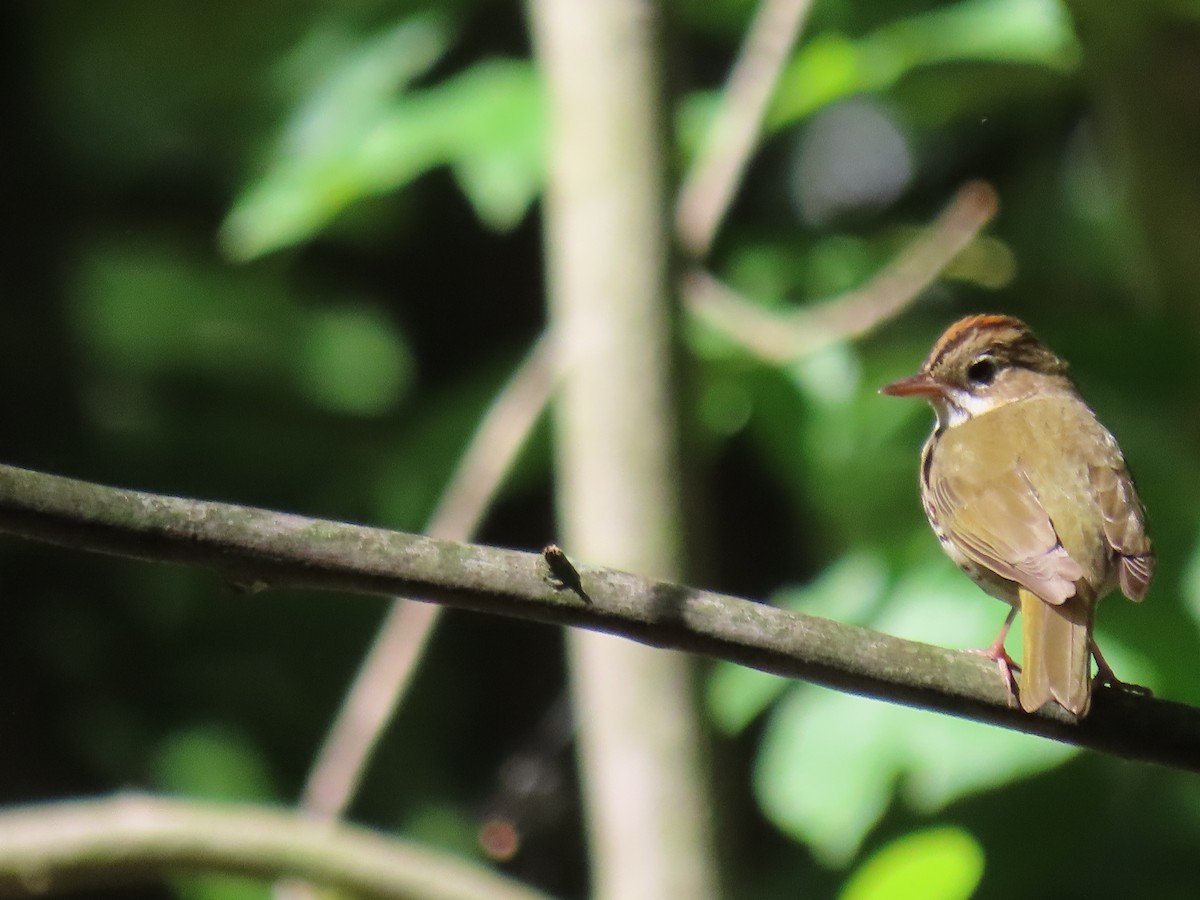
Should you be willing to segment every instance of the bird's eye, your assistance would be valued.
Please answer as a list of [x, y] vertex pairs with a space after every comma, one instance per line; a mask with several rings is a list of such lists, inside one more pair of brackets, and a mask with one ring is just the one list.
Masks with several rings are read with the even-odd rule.
[[991, 384], [997, 375], [998, 369], [995, 361], [987, 357], [983, 357], [972, 363], [967, 370], [967, 377], [972, 384], [979, 386], [986, 386]]

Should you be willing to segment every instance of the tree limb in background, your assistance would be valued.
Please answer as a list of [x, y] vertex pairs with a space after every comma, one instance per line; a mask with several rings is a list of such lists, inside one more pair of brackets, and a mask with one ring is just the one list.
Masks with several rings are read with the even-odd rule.
[[813, 0], [762, 0], [730, 75], [702, 149], [683, 182], [678, 199], [675, 221], [678, 239], [686, 252], [696, 260], [707, 256], [720, 224], [739, 188], [746, 166], [758, 143], [763, 118], [789, 54], [796, 43]]
[[[783, 64], [798, 35], [812, 0], [763, 0], [732, 72], [708, 144], [686, 180], [680, 195], [676, 222], [681, 242], [697, 257], [705, 254], [734, 195], [746, 163], [756, 143], [762, 117]], [[302, 808], [319, 816], [333, 818], [342, 814], [352, 798], [376, 741], [394, 714], [437, 619], [440, 607], [397, 600], [385, 619], [326, 738], [303, 792]], [[545, 403], [551, 389], [545, 337], [494, 405], [477, 433], [427, 531], [430, 535], [463, 540], [473, 532], [508, 466]], [[722, 288], [702, 274], [694, 274], [687, 284], [711, 297]], [[727, 319], [733, 306], [725, 302], [722, 311]], [[722, 300], [707, 303], [709, 313]]]
[[776, 363], [789, 363], [836, 341], [859, 337], [900, 312], [937, 278], [941, 271], [963, 250], [996, 213], [998, 202], [994, 189], [983, 181], [972, 181], [963, 186], [935, 221], [862, 287], [826, 301], [781, 313], [747, 301], [703, 270], [694, 270], [684, 278], [685, 307], [696, 317], [761, 358]]
[[359, 827], [316, 822], [299, 814], [242, 804], [223, 805], [130, 794], [99, 800], [61, 802], [0, 811], [0, 897], [28, 897], [94, 886], [141, 882], [183, 871], [216, 872], [262, 878], [299, 877], [359, 896], [424, 900], [548, 900], [548, 896], [478, 865]]
[[[702, 257], [732, 199], [741, 173], [756, 143], [763, 113], [812, 0], [764, 0], [732, 71], [712, 133], [712, 139], [686, 179], [680, 195], [677, 227], [681, 242]], [[301, 807], [313, 814], [333, 818], [342, 814], [350, 802], [377, 739], [394, 714], [437, 619], [440, 607], [397, 600], [381, 625], [317, 757], [302, 795]], [[461, 541], [470, 538], [523, 440], [547, 402], [552, 384], [545, 336], [485, 416], [427, 529], [427, 534]]]
[[466, 544], [241, 506], [136, 492], [0, 465], [0, 531], [73, 548], [152, 561], [205, 566], [247, 589], [292, 586], [388, 596], [404, 595], [477, 611], [607, 632], [647, 644], [699, 653], [841, 690], [990, 723], [1139, 760], [1200, 772], [1200, 709], [1104, 687], [1098, 688], [1091, 713], [1080, 723], [1053, 705], [1031, 715], [1009, 706], [1010, 695], [991, 662], [965, 652], [944, 649], [740, 599], [575, 563], [589, 600], [562, 586], [541, 555]]
[[[440, 607], [397, 598], [383, 622], [328, 733], [303, 790], [301, 808], [322, 819], [339, 818], [352, 798], [379, 737], [395, 713], [438, 617]], [[543, 335], [487, 410], [426, 528], [429, 535], [454, 540], [466, 540], [474, 533], [495, 494], [548, 401], [554, 381], [550, 338]]]
[[[572, 550], [608, 564], [677, 580], [682, 573], [684, 537], [676, 375], [679, 346], [673, 290], [665, 160], [667, 111], [662, 96], [662, 4], [649, 0], [534, 0], [529, 4], [537, 62], [547, 82], [548, 176], [542, 219], [545, 231], [549, 317], [561, 359], [562, 383], [555, 399], [555, 478], [560, 537]], [[704, 756], [704, 732], [692, 659], [574, 630], [567, 635], [567, 651], [593, 895], [598, 900], [704, 900], [721, 896], [713, 825], [716, 809]]]
[[[761, 118], [788, 51], [795, 41], [811, 0], [764, 0], [731, 75], [709, 147], [686, 180], [680, 198], [677, 224], [681, 240], [699, 255], [706, 252], [754, 145]], [[301, 806], [318, 816], [335, 817], [343, 813], [352, 798], [375, 742], [394, 714], [437, 619], [439, 607], [397, 600], [382, 624], [328, 734], [304, 788]], [[551, 388], [545, 336], [486, 415], [429, 525], [428, 534], [458, 540], [470, 538], [529, 428], [543, 410]], [[779, 331], [777, 320], [756, 318], [770, 314], [726, 294], [728, 290], [705, 273], [695, 272], [684, 282], [698, 316], [734, 335], [756, 333], [745, 339], [760, 348]], [[863, 305], [887, 313], [890, 307], [862, 302], [856, 291], [849, 305]], [[898, 286], [886, 285], [894, 299]], [[904, 304], [890, 304], [896, 312]], [[845, 316], [851, 327], [855, 316]], [[929, 282], [918, 280], [920, 290]]]

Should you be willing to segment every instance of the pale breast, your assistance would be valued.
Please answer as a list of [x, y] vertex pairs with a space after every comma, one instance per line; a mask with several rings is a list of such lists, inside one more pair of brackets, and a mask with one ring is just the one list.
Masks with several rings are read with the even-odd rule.
[[928, 481], [931, 469], [931, 451], [941, 436], [936, 428], [923, 447], [921, 462], [923, 508], [928, 521], [944, 553], [977, 585], [988, 594], [1011, 605], [1018, 605], [1017, 585], [1011, 580], [1001, 577], [991, 570], [974, 562], [962, 552], [942, 526], [936, 505], [932, 501]]

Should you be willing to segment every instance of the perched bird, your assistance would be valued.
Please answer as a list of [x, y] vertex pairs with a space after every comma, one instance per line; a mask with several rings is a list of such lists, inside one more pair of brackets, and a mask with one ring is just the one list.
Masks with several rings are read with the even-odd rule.
[[1082, 398], [1067, 372], [1067, 364], [1037, 339], [1025, 323], [1008, 316], [975, 315], [953, 323], [937, 341], [917, 374], [880, 389], [883, 394], [927, 398], [936, 413], [936, 424], [923, 449], [920, 466], [920, 491], [925, 513], [946, 554], [982, 588], [1013, 607], [993, 645], [983, 653], [999, 663], [1011, 688], [1014, 664], [1005, 651], [1003, 642], [1018, 610], [1022, 615], [1024, 650], [1019, 696], [1022, 708], [1033, 712], [1052, 699], [1079, 718], [1088, 714], [1092, 687], [1090, 656], [1095, 655], [1101, 680], [1117, 682], [1092, 637], [1097, 600], [1117, 586], [1132, 601], [1143, 599], [1156, 564], [1145, 526], [1145, 512], [1118, 444]]

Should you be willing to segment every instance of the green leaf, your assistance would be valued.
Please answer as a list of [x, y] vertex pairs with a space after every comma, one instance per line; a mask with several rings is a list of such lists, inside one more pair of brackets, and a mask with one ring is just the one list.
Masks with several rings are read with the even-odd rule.
[[1181, 591], [1183, 596], [1184, 608], [1196, 626], [1200, 629], [1200, 542], [1193, 550], [1181, 576]]
[[273, 895], [270, 886], [249, 877], [230, 876], [209, 874], [174, 875], [169, 880], [175, 895], [181, 900], [270, 900]]
[[983, 849], [975, 838], [964, 830], [952, 827], [939, 827], [911, 833], [893, 841], [876, 852], [854, 872], [839, 895], [839, 900], [965, 900], [974, 893], [982, 878], [985, 858]]
[[707, 683], [707, 703], [709, 711], [717, 727], [726, 735], [737, 735], [747, 726], [789, 686], [790, 680], [781, 676], [721, 661], [714, 666]]
[[222, 242], [228, 255], [244, 261], [309, 237], [330, 221], [348, 203], [364, 194], [361, 159], [370, 158], [372, 137], [381, 119], [391, 113], [399, 91], [434, 64], [445, 51], [448, 39], [445, 27], [435, 18], [420, 16], [402, 21], [369, 40], [338, 52], [338, 58], [328, 66], [328, 74], [317, 82], [284, 129], [265, 173], [238, 198], [221, 229]]
[[[902, 728], [904, 756], [895, 760], [907, 801], [918, 809], [935, 812], [954, 800], [1059, 766], [1077, 754], [1078, 748], [1030, 735], [936, 714], [905, 717]], [[990, 643], [1007, 613], [1007, 607], [970, 583], [953, 565], [939, 555], [914, 570], [898, 583], [874, 624], [881, 632], [953, 648], [983, 647]], [[1014, 656], [1020, 651], [1010, 645]]]
[[786, 833], [807, 844], [816, 858], [828, 866], [842, 866], [853, 857], [866, 833], [879, 821], [889, 804], [900, 761], [906, 755], [894, 715], [900, 711], [874, 701], [803, 684], [788, 692], [770, 715], [754, 771], [754, 791], [766, 816]]
[[772, 603], [799, 613], [836, 619], [850, 624], [861, 624], [870, 620], [883, 596], [887, 583], [888, 573], [886, 565], [878, 555], [869, 551], [850, 551], [830, 566], [807, 585], [784, 588], [773, 596]]
[[449, 29], [442, 19], [433, 15], [418, 15], [395, 23], [363, 41], [344, 44], [318, 29], [295, 53], [286, 68], [289, 82], [298, 76], [294, 69], [318, 69], [321, 75], [313, 80], [306, 97], [282, 133], [282, 149], [291, 154], [303, 155], [334, 151], [347, 145], [352, 137], [372, 125], [400, 91], [424, 74], [444, 55], [449, 42]]
[[391, 324], [378, 312], [368, 307], [348, 307], [328, 310], [315, 314], [309, 319], [306, 337], [294, 371], [304, 390], [316, 405], [340, 413], [365, 416], [382, 414], [394, 407], [411, 381], [413, 364], [405, 346], [397, 337]]
[[782, 75], [765, 125], [770, 132], [801, 119], [831, 103], [861, 92], [886, 90], [915, 68], [955, 61], [972, 61], [1040, 65], [1067, 72], [1078, 65], [1080, 53], [1065, 12], [1055, 0], [966, 0], [890, 24], [856, 41], [836, 33], [821, 34], [806, 43]]
[[[1077, 748], [1013, 731], [807, 686], [796, 686], [771, 712], [755, 772], [755, 789], [765, 813], [783, 830], [808, 844], [819, 859], [831, 865], [845, 865], [900, 791], [914, 808], [931, 813], [956, 800], [1054, 767], [1075, 756]], [[896, 585], [870, 624], [882, 632], [951, 647], [986, 646], [1003, 618], [1005, 607], [976, 589], [946, 560], [939, 558], [913, 570]]]
[[[846, 342], [839, 342], [827, 345], [795, 361], [789, 368], [789, 374], [799, 390], [816, 405], [835, 411], [845, 410], [857, 397], [861, 379], [861, 369], [858, 356]], [[844, 459], [844, 452], [839, 442], [832, 441], [824, 445], [826, 450]], [[843, 438], [848, 442], [854, 438], [846, 431]]]
[[[424, 17], [405, 23], [351, 54], [326, 81], [318, 84], [286, 129], [263, 175], [236, 200], [221, 230], [224, 247], [233, 258], [247, 260], [312, 238], [354, 203], [399, 190], [435, 167], [449, 166], [483, 223], [500, 230], [514, 227], [536, 197], [544, 181], [542, 89], [535, 70], [528, 61], [484, 60], [439, 84], [417, 90], [405, 89], [409, 81], [435, 61], [445, 48], [445, 31]], [[390, 63], [389, 53], [399, 56], [400, 63]]]
[[408, 347], [395, 325], [369, 305], [304, 306], [296, 303], [294, 296], [271, 278], [222, 265], [177, 248], [146, 240], [136, 250], [104, 245], [85, 255], [73, 310], [78, 340], [100, 366], [129, 377], [148, 379], [183, 373], [242, 390], [267, 385], [293, 391], [298, 387], [308, 401], [323, 409], [358, 416], [378, 415], [393, 409], [411, 386], [414, 366]]
[[480, 857], [479, 820], [450, 803], [427, 803], [419, 806], [406, 816], [402, 829], [406, 836], [414, 840], [450, 851], [468, 859]]
[[264, 275], [234, 272], [199, 253], [143, 235], [125, 242], [106, 242], [85, 251], [73, 291], [72, 318], [77, 340], [100, 365], [137, 376], [156, 376], [167, 372], [197, 374], [214, 381], [234, 383], [269, 380], [287, 366], [286, 333], [280, 334], [279, 321], [287, 319], [290, 298], [281, 286]]
[[544, 105], [541, 84], [534, 69], [523, 62], [494, 61], [476, 67], [455, 81], [451, 93], [442, 94], [442, 100], [456, 107], [462, 120], [462, 130], [456, 135], [453, 168], [456, 179], [481, 220], [488, 226], [501, 231], [514, 228], [541, 191], [545, 175], [544, 142]]
[[278, 797], [261, 751], [242, 735], [222, 726], [201, 726], [172, 734], [159, 749], [153, 767], [155, 783], [161, 788], [171, 792], [210, 799], [271, 801]]

